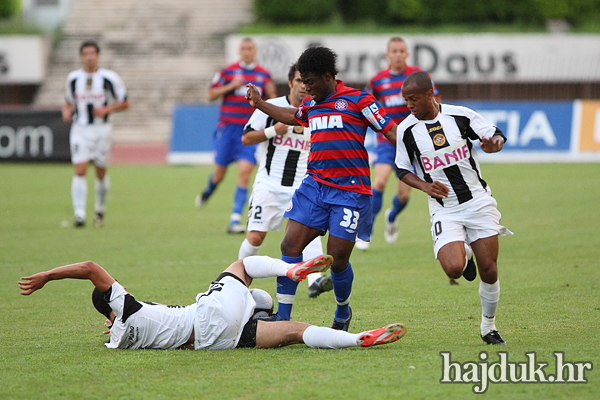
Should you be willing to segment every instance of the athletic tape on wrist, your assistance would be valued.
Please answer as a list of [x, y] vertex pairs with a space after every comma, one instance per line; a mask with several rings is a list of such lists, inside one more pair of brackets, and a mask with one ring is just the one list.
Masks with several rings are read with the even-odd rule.
[[277, 133], [274, 127], [274, 126], [272, 126], [265, 129], [264, 128], [264, 133], [267, 139], [269, 139], [274, 137], [278, 134]]

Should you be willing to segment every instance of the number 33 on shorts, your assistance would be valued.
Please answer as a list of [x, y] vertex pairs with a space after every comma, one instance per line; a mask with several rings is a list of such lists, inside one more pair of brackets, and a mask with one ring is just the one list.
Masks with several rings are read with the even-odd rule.
[[360, 215], [358, 211], [351, 210], [346, 208], [343, 209], [344, 213], [343, 219], [340, 223], [340, 226], [354, 230], [358, 227], [358, 222]]

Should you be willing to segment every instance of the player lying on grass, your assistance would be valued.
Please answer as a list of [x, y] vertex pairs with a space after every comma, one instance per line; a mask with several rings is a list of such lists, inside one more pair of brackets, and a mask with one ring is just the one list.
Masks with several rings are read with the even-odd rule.
[[407, 328], [401, 323], [391, 324], [381, 328], [355, 334], [295, 321], [266, 321], [253, 317], [257, 306], [256, 298], [261, 303], [260, 307], [273, 309], [273, 301], [265, 291], [248, 288], [254, 278], [286, 276], [295, 281], [301, 281], [309, 274], [328, 270], [333, 260], [331, 255], [321, 255], [310, 260], [292, 265], [266, 256], [253, 256], [233, 262], [210, 286], [207, 292], [198, 294], [195, 303], [186, 307], [164, 305], [138, 301], [100, 266], [94, 262], [88, 261], [63, 266], [22, 278], [18, 283], [23, 295], [28, 295], [40, 289], [49, 281], [68, 278], [90, 280], [95, 286], [92, 297], [95, 308], [108, 318], [106, 322], [110, 339], [105, 344], [108, 348], [139, 349], [228, 349], [246, 347], [271, 348], [303, 343], [310, 347], [338, 349], [359, 346], [366, 347], [394, 342], [405, 334]]

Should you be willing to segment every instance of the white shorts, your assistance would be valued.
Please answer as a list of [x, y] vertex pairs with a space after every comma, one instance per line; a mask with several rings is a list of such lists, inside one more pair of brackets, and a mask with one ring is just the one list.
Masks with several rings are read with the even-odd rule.
[[434, 252], [436, 259], [439, 251], [443, 246], [451, 242], [458, 241], [466, 242], [468, 244], [480, 239], [498, 235], [504, 236], [514, 234], [512, 232], [500, 224], [501, 215], [497, 208], [497, 201], [490, 195], [484, 194], [473, 199], [462, 205], [453, 207], [446, 209], [439, 209], [431, 217], [432, 226], [431, 230], [434, 243]]
[[103, 124], [81, 125], [74, 122], [71, 127], [70, 136], [70, 140], [71, 160], [73, 164], [87, 163], [91, 161], [97, 166], [103, 168], [107, 166], [111, 153], [111, 137], [112, 127], [111, 123]]
[[254, 187], [249, 201], [248, 222], [247, 231], [253, 231], [266, 232], [274, 230], [279, 231], [282, 225], [284, 218], [283, 216], [285, 211], [292, 199], [293, 193], [276, 192], [270, 191], [268, 188], [260, 187]]
[[256, 304], [248, 288], [236, 277], [228, 273], [223, 273], [217, 281], [212, 283], [207, 292], [198, 294], [196, 298], [197, 308], [194, 323], [195, 349], [232, 349], [236, 347], [240, 339], [244, 327], [253, 315]]

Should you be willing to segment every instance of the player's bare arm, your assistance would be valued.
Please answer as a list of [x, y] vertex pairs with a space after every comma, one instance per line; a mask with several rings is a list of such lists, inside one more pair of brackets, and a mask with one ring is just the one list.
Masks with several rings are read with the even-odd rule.
[[246, 96], [246, 100], [254, 107], [262, 111], [283, 124], [292, 125], [300, 125], [295, 118], [296, 109], [289, 107], [279, 107], [263, 100], [262, 100], [259, 90], [252, 84], [250, 83], [246, 85], [248, 89]]
[[129, 102], [130, 101], [126, 100], [121, 102], [117, 102], [113, 104], [100, 107], [94, 107], [93, 113], [95, 117], [102, 118], [109, 114], [127, 109], [129, 106]]
[[421, 179], [417, 176], [411, 172], [409, 172], [401, 178], [402, 181], [410, 186], [420, 190], [424, 192], [433, 197], [442, 199], [447, 197], [449, 193], [449, 190], [447, 186], [441, 182], [435, 181], [432, 183], [426, 182]]
[[[269, 129], [273, 129], [276, 135], [285, 135], [288, 129], [289, 125], [284, 124], [277, 122], [274, 126], [267, 128], [263, 130], [256, 130], [247, 132], [243, 134], [242, 139], [242, 144], [246, 145], [250, 145], [257, 144], [263, 142], [267, 140], [273, 136], [267, 136]], [[267, 133], [264, 132], [267, 131]]]
[[242, 77], [236, 77], [228, 83], [222, 86], [211, 88], [208, 89], [208, 96], [210, 102], [216, 100], [225, 94], [238, 88], [244, 85], [245, 81]]
[[396, 145], [396, 139], [397, 127], [399, 127], [395, 124], [386, 132], [382, 134], [393, 144]]
[[491, 137], [485, 137], [481, 139], [480, 143], [480, 147], [484, 152], [489, 153], [494, 153], [500, 151], [503, 147], [505, 140], [503, 136], [499, 135], [494, 135]]
[[62, 110], [62, 118], [65, 123], [69, 124], [73, 122], [73, 114], [75, 110], [75, 105], [67, 102], [66, 101], [63, 105]]
[[18, 284], [21, 290], [21, 295], [28, 295], [44, 287], [47, 282], [55, 280], [67, 279], [79, 279], [90, 280], [99, 291], [104, 292], [108, 290], [115, 281], [101, 266], [91, 261], [77, 263], [58, 267], [48, 271], [44, 271], [27, 277], [22, 277]]

